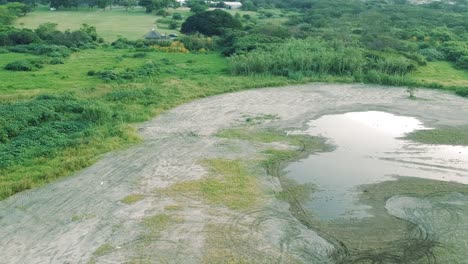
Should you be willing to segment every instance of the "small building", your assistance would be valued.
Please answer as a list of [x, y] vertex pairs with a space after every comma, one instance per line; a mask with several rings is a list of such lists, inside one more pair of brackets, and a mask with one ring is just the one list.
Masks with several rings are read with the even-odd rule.
[[240, 2], [224, 2], [226, 8], [229, 9], [240, 9], [242, 7], [242, 3]]
[[167, 39], [167, 36], [161, 34], [155, 31], [154, 27], [151, 31], [144, 35], [144, 39], [149, 40], [162, 40]]

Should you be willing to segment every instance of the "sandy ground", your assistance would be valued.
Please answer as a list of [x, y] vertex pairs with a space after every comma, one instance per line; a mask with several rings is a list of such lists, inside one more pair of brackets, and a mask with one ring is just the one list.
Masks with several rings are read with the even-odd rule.
[[[220, 138], [213, 136], [218, 130], [236, 125], [247, 117], [268, 114], [279, 116], [270, 125], [280, 129], [298, 129], [303, 127], [307, 121], [325, 114], [345, 113], [351, 111], [375, 110], [416, 117], [427, 126], [444, 125], [459, 125], [468, 123], [468, 100], [449, 94], [428, 90], [419, 90], [416, 94], [419, 100], [409, 100], [403, 89], [353, 85], [309, 84], [310, 85], [260, 89], [206, 98], [176, 108], [138, 127], [145, 142], [132, 148], [106, 155], [94, 165], [75, 174], [43, 187], [18, 194], [0, 202], [0, 263], [194, 263], [203, 262], [207, 248], [207, 227], [214, 225], [227, 226], [226, 230], [219, 231], [251, 260], [259, 263], [284, 262], [310, 262], [324, 263], [331, 262], [327, 257], [334, 247], [314, 232], [303, 227], [290, 215], [287, 204], [276, 201], [265, 201], [261, 207], [247, 212], [240, 212], [217, 206], [211, 206], [191, 197], [173, 197], [160, 190], [179, 182], [203, 178], [208, 172], [199, 164], [200, 160], [208, 158], [245, 158], [256, 153], [256, 149], [248, 144], [239, 147], [239, 151], [230, 151]], [[142, 222], [144, 218], [159, 214], [170, 214], [174, 220], [161, 232], [157, 239], [149, 241], [141, 239], [145, 232]], [[132, 204], [126, 204], [120, 201], [125, 197], [136, 193], [144, 195], [144, 199]], [[275, 178], [264, 182], [265, 187], [274, 190], [280, 188]], [[236, 228], [247, 231], [232, 237], [230, 232]], [[169, 212], [168, 208], [178, 208]], [[315, 252], [311, 257], [309, 250]]]

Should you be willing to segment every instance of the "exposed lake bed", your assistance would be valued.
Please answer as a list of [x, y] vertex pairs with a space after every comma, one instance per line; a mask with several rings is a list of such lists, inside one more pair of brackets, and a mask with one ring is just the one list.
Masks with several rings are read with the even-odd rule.
[[38, 189], [18, 194], [0, 203], [0, 252], [11, 262], [85, 262], [92, 260], [101, 263], [145, 262], [190, 263], [248, 262], [253, 263], [410, 263], [461, 263], [468, 258], [466, 251], [468, 214], [467, 155], [464, 147], [418, 143], [404, 138], [405, 134], [428, 128], [467, 126], [468, 106], [466, 99], [428, 89], [417, 93], [418, 100], [409, 100], [403, 89], [355, 85], [310, 84], [296, 87], [260, 89], [206, 98], [176, 108], [138, 126], [144, 141], [141, 145], [106, 156], [101, 161], [77, 174]]

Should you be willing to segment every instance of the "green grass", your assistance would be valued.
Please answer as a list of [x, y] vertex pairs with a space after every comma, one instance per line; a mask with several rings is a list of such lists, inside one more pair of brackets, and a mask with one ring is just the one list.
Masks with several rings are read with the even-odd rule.
[[113, 251], [114, 249], [115, 248], [111, 245], [107, 243], [105, 243], [98, 247], [94, 253], [92, 254], [96, 257], [104, 256], [105, 255]]
[[132, 194], [123, 198], [121, 201], [122, 202], [126, 204], [132, 204], [142, 200], [146, 197], [145, 196], [141, 194]]
[[130, 39], [140, 39], [153, 28], [155, 28], [162, 33], [177, 33], [177, 30], [161, 29], [155, 24], [156, 20], [162, 18], [154, 15], [145, 13], [143, 8], [138, 8], [133, 11], [126, 12], [123, 8], [115, 8], [112, 10], [103, 11], [99, 9], [92, 9], [84, 8], [65, 10], [49, 11], [47, 7], [40, 7], [31, 13], [16, 20], [15, 26], [29, 28], [34, 28], [43, 23], [50, 22], [58, 24], [58, 29], [63, 30], [74, 30], [79, 29], [82, 24], [85, 23], [96, 27], [99, 35], [108, 41], [112, 41], [120, 37], [124, 37]]
[[[116, 50], [109, 48], [99, 48], [94, 50], [86, 50], [72, 54], [63, 65], [46, 65], [37, 71], [29, 72], [10, 72], [2, 68], [5, 64], [16, 59], [34, 57], [30, 55], [8, 53], [1, 56], [7, 59], [0, 61], [0, 103], [5, 104], [21, 101], [27, 103], [37, 95], [44, 94], [65, 95], [106, 109], [115, 117], [90, 128], [85, 138], [76, 140], [84, 142], [69, 148], [55, 149], [51, 155], [37, 157], [0, 170], [0, 199], [26, 189], [34, 188], [85, 167], [89, 166], [97, 160], [98, 155], [113, 150], [138, 142], [138, 139], [129, 123], [143, 121], [177, 105], [199, 98], [217, 94], [251, 88], [281, 85], [293, 83], [285, 78], [278, 77], [258, 76], [234, 77], [226, 73], [226, 59], [216, 53], [200, 54], [185, 54], [156, 52], [149, 52], [145, 58], [124, 58], [123, 55], [132, 54], [130, 50]], [[88, 70], [114, 69], [118, 71], [141, 66], [148, 60], [154, 61], [161, 68], [154, 76], [129, 82], [104, 81], [95, 76], [87, 76]]]
[[404, 138], [411, 140], [422, 143], [427, 144], [457, 145], [461, 145], [468, 146], [468, 127], [441, 127], [441, 128], [422, 130], [418, 130], [410, 133]]
[[459, 87], [468, 87], [468, 71], [460, 70], [455, 68], [452, 63], [446, 62], [428, 62], [427, 66], [420, 66], [415, 72], [410, 74], [410, 79], [415, 81], [424, 85], [435, 83], [450, 87], [450, 86]]
[[205, 201], [211, 204], [227, 207], [231, 209], [240, 210], [251, 208], [259, 203], [262, 194], [258, 180], [255, 174], [247, 168], [247, 162], [240, 160], [210, 159], [202, 162], [210, 171], [209, 176], [203, 179], [195, 181], [188, 181], [176, 184], [169, 189], [169, 192], [176, 195], [182, 193], [201, 197]]
[[241, 128], [237, 128], [233, 129], [229, 129], [221, 131], [216, 136], [220, 137], [232, 139], [236, 139], [253, 141], [267, 143], [282, 141], [284, 140], [285, 135], [280, 134], [275, 131], [249, 131], [249, 129]]

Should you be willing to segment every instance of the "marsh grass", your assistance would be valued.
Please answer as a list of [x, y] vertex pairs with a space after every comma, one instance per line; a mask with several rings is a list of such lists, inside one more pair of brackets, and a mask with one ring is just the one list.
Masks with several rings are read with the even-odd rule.
[[404, 138], [414, 141], [426, 144], [447, 145], [459, 145], [468, 146], [468, 127], [441, 127], [439, 128], [422, 130], [418, 130], [410, 133]]

